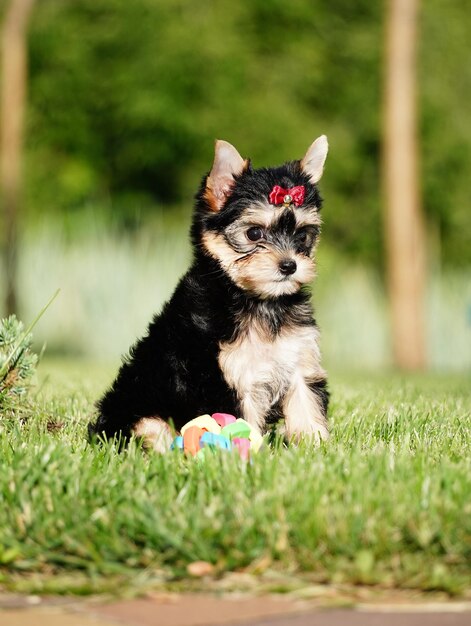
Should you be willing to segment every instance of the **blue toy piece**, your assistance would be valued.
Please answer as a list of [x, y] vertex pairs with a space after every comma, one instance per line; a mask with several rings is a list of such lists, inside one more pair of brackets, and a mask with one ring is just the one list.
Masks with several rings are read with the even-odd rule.
[[231, 450], [231, 441], [227, 438], [221, 435], [216, 434], [209, 432], [205, 432], [200, 439], [200, 447], [203, 448], [208, 446], [225, 450]]
[[170, 447], [171, 450], [176, 449], [183, 450], [184, 446], [184, 441], [182, 436], [176, 436]]

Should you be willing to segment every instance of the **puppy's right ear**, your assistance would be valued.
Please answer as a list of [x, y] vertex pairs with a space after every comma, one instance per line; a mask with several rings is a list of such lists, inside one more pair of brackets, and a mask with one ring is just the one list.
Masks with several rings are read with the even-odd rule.
[[234, 185], [234, 177], [239, 175], [249, 166], [249, 161], [243, 159], [235, 148], [228, 142], [221, 140], [217, 140], [215, 146], [215, 153], [214, 162], [210, 173], [206, 181], [206, 189], [204, 195], [211, 209], [216, 212], [220, 210], [229, 196]]
[[322, 176], [325, 162], [328, 150], [328, 143], [326, 135], [322, 135], [313, 142], [301, 162], [301, 167], [308, 176], [312, 184], [316, 184]]

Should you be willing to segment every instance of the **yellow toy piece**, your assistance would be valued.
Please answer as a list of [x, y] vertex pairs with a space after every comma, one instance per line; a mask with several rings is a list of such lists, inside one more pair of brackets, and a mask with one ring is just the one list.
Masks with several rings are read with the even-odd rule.
[[251, 451], [256, 452], [254, 453], [258, 452], [264, 442], [264, 440], [262, 436], [256, 429], [252, 428], [251, 429], [249, 439], [251, 446]]
[[191, 427], [196, 426], [214, 434], [221, 434], [221, 428], [213, 418], [209, 414], [205, 414], [198, 417], [188, 422], [182, 427], [181, 432], [182, 437], [186, 430]]

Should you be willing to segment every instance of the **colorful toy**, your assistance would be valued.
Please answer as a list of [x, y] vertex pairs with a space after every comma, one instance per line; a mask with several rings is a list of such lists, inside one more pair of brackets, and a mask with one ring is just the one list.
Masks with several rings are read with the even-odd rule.
[[228, 451], [235, 449], [243, 460], [250, 460], [250, 454], [258, 452], [264, 440], [258, 431], [251, 427], [249, 423], [244, 420], [225, 413], [216, 413], [212, 415], [202, 415], [186, 423], [181, 430], [181, 436], [176, 436], [171, 446], [171, 450], [180, 450], [192, 456], [203, 456], [217, 449]]

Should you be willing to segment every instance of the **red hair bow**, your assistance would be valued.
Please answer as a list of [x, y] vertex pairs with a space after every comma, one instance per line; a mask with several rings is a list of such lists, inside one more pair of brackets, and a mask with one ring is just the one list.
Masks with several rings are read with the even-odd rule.
[[305, 190], [304, 186], [297, 186], [287, 189], [283, 188], [279, 185], [275, 185], [272, 190], [269, 196], [269, 202], [274, 205], [284, 204], [288, 206], [293, 202], [298, 207], [303, 204], [305, 195]]

